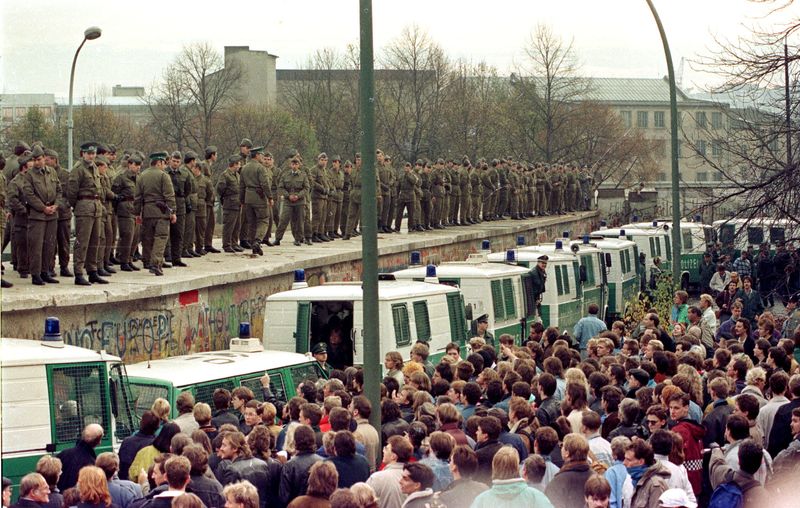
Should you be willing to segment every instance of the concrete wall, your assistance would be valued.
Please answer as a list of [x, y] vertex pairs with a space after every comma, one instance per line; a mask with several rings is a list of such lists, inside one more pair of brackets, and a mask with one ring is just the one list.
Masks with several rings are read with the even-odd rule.
[[[187, 284], [165, 286], [159, 296], [78, 303], [81, 299], [75, 298], [72, 304], [51, 306], [31, 301], [29, 305], [15, 303], [12, 310], [2, 312], [2, 335], [38, 340], [41, 336], [45, 317], [55, 315], [60, 317], [64, 342], [97, 350], [103, 349], [122, 358], [128, 363], [159, 357], [226, 348], [230, 338], [238, 336], [239, 321], [251, 321], [253, 336], [262, 337], [265, 299], [271, 294], [289, 289], [292, 282], [292, 269], [305, 267], [308, 282], [313, 285], [326, 281], [360, 280], [362, 271], [360, 249], [354, 248], [351, 253], [317, 261], [310, 256], [282, 266], [280, 273], [242, 277], [238, 271], [209, 283], [207, 278], [201, 287], [193, 288]], [[381, 247], [379, 261], [381, 272], [407, 268], [410, 250], [420, 250], [425, 263], [464, 260], [469, 253], [479, 251], [482, 238], [490, 239], [494, 251], [514, 248], [517, 235], [524, 235], [528, 244], [551, 241], [565, 230], [570, 230], [574, 237], [595, 227], [597, 213], [586, 213], [582, 217], [548, 218], [531, 224], [511, 222], [479, 232], [460, 233], [449, 229], [437, 239], [415, 240]]]

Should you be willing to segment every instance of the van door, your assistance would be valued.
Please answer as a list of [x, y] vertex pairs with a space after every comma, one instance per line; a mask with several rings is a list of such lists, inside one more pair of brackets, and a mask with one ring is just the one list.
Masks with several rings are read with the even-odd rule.
[[[105, 363], [81, 363], [79, 364], [48, 365], [47, 370], [50, 404], [52, 442], [56, 452], [74, 446], [84, 427], [92, 423], [98, 423], [105, 429], [111, 429], [108, 384], [108, 376]], [[113, 431], [108, 430], [97, 448], [98, 452], [111, 451]]]
[[467, 331], [464, 300], [461, 293], [451, 292], [446, 295], [450, 326], [451, 340], [459, 345], [464, 346], [467, 340]]
[[[354, 364], [363, 365], [364, 323], [363, 325], [363, 301], [353, 301], [353, 326], [350, 334], [352, 349], [353, 347], [353, 360]], [[379, 334], [383, 334], [386, 324], [381, 322], [380, 325]], [[383, 322], [387, 319], [384, 317]]]
[[296, 329], [294, 333], [295, 343], [295, 351], [298, 353], [306, 353], [309, 351], [310, 329], [311, 306], [310, 302], [298, 302], [297, 307]]

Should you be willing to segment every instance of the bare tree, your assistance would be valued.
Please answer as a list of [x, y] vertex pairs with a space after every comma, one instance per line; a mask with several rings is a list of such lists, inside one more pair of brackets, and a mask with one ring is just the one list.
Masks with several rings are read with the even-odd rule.
[[150, 111], [152, 118], [151, 126], [169, 143], [175, 145], [181, 151], [186, 144], [193, 115], [191, 97], [179, 72], [173, 67], [168, 67], [164, 72], [160, 81], [154, 84], [143, 99]]
[[381, 132], [380, 141], [407, 160], [413, 160], [422, 155], [439, 155], [444, 148], [440, 142], [439, 134], [442, 127], [441, 114], [450, 75], [450, 62], [441, 47], [432, 40], [419, 26], [414, 25], [404, 29], [400, 36], [384, 49], [383, 55], [379, 60], [384, 69], [381, 79], [376, 82], [378, 119]]

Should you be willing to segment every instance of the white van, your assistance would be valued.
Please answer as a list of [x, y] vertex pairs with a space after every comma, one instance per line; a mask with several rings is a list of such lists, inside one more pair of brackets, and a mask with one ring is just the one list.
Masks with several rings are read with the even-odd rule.
[[[645, 229], [637, 228], [621, 228], [602, 229], [591, 233], [592, 238], [599, 236], [607, 238], [623, 238], [632, 241], [637, 245], [639, 253], [644, 253], [645, 257], [645, 272], [649, 277], [650, 270], [654, 265], [652, 260], [656, 257], [661, 258], [661, 270], [665, 273], [671, 273], [672, 251], [670, 232], [669, 230], [649, 227]], [[638, 259], [633, 261], [638, 263]]]
[[[217, 388], [224, 388], [230, 391], [239, 386], [245, 386], [253, 391], [257, 399], [261, 400], [261, 377], [267, 372], [270, 376], [270, 386], [273, 394], [280, 402], [285, 402], [295, 395], [297, 386], [307, 380], [315, 381], [326, 376], [316, 360], [305, 355], [280, 351], [264, 351], [260, 339], [251, 339], [258, 347], [248, 346], [238, 348], [234, 346], [228, 350], [203, 352], [141, 362], [127, 366], [128, 382], [131, 389], [135, 411], [138, 416], [151, 408], [155, 399], [161, 397], [170, 402], [173, 419], [178, 416], [176, 402], [178, 395], [184, 391], [190, 391], [194, 396], [196, 402], [204, 402], [214, 407], [212, 395]], [[232, 339], [233, 344], [242, 339]]]
[[[681, 245], [680, 261], [681, 271], [681, 282], [680, 287], [685, 290], [692, 288], [700, 288], [700, 275], [699, 268], [703, 258], [703, 254], [708, 251], [709, 246], [714, 240], [714, 231], [712, 226], [701, 222], [680, 221]], [[657, 219], [649, 223], [633, 223], [621, 227], [627, 230], [629, 227], [645, 229], [663, 229], [666, 225], [668, 234], [671, 235], [672, 221], [667, 219]], [[670, 235], [670, 243], [672, 239]]]
[[539, 256], [547, 255], [549, 259], [546, 270], [547, 278], [541, 304], [541, 320], [545, 327], [554, 326], [572, 333], [574, 326], [583, 315], [583, 303], [582, 290], [580, 282], [580, 267], [578, 258], [570, 252], [559, 253], [540, 250], [535, 246], [531, 246], [504, 253], [492, 253], [487, 256], [490, 262], [500, 263], [515, 262], [523, 266], [534, 267]]
[[608, 291], [601, 250], [589, 242], [589, 238], [587, 235], [584, 239], [571, 241], [567, 236], [552, 243], [539, 244], [535, 247], [538, 251], [568, 254], [574, 255], [580, 264], [579, 279], [581, 283], [583, 300], [583, 315], [588, 314], [588, 306], [593, 303], [597, 305], [600, 311], [598, 319], [605, 319], [608, 297]]
[[[55, 324], [57, 333], [42, 341], [8, 338], [0, 338], [0, 378], [2, 382], [2, 397], [0, 401], [2, 424], [2, 473], [17, 486], [23, 475], [35, 470], [36, 461], [44, 454], [57, 452], [74, 446], [85, 426], [95, 422], [103, 426], [105, 435], [96, 449], [98, 453], [110, 451], [120, 444], [122, 439], [138, 428], [138, 422], [125, 404], [128, 399], [120, 358], [105, 353], [63, 344]], [[47, 326], [52, 326], [51, 317]]]
[[608, 288], [608, 304], [605, 318], [607, 323], [611, 323], [622, 318], [625, 314], [628, 304], [636, 299], [641, 287], [641, 281], [638, 262], [638, 246], [630, 240], [611, 238], [606, 238], [599, 236], [589, 238], [590, 243], [601, 250]]
[[757, 252], [762, 244], [768, 244], [770, 251], [774, 253], [776, 245], [789, 239], [796, 238], [800, 230], [798, 224], [786, 219], [764, 218], [757, 218], [747, 219], [737, 218], [715, 221], [712, 225], [718, 240], [725, 247], [733, 245], [736, 256], [751, 247]]
[[[488, 262], [487, 254], [472, 254], [465, 262], [447, 262], [436, 266], [436, 272], [439, 283], [458, 287], [462, 292], [468, 311], [473, 321], [483, 314], [488, 314], [489, 331], [497, 340], [503, 334], [511, 334], [517, 344], [528, 337], [527, 323], [532, 322], [535, 317], [535, 304], [532, 300], [527, 280], [530, 278], [530, 270], [521, 266]], [[422, 281], [426, 277], [426, 266], [416, 266], [391, 273], [399, 280]]]
[[[264, 348], [306, 354], [316, 343], [327, 342], [332, 330], [338, 330], [346, 345], [347, 357], [343, 363], [347, 365], [363, 365], [364, 339], [362, 282], [334, 282], [312, 287], [303, 287], [274, 294], [268, 297], [265, 305]], [[410, 358], [410, 349], [416, 341], [426, 342], [430, 349], [430, 360], [434, 363], [444, 354], [446, 345], [452, 341], [462, 346], [466, 343], [467, 329], [463, 296], [458, 288], [436, 283], [409, 281], [387, 280], [391, 275], [382, 277], [378, 284], [380, 325], [379, 329], [381, 358], [389, 351], [397, 351], [406, 359]]]

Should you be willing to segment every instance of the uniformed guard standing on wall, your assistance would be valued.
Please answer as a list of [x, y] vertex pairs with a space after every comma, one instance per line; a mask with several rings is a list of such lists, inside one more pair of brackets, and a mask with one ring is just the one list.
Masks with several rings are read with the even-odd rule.
[[58, 280], [50, 276], [48, 266], [55, 249], [58, 208], [57, 199], [60, 193], [60, 182], [54, 170], [45, 165], [44, 153], [41, 147], [37, 145], [32, 151], [33, 168], [23, 175], [22, 184], [23, 194], [28, 207], [27, 239], [29, 260], [32, 281], [33, 285], [45, 285], [45, 283], [58, 283]]
[[[72, 210], [66, 197], [68, 182], [70, 173], [60, 166], [58, 158], [58, 153], [54, 150], [48, 148], [44, 150], [46, 165], [54, 169], [59, 179], [61, 187], [61, 191], [57, 200], [58, 206], [58, 219], [56, 237], [56, 247], [60, 270], [60, 276], [69, 277], [74, 276], [69, 269], [70, 253], [71, 249], [70, 238], [72, 214]], [[51, 264], [51, 271], [54, 270], [55, 257]]]
[[[93, 283], [107, 284], [108, 282], [97, 274], [98, 267], [97, 260], [99, 232], [104, 211], [100, 198], [102, 191], [99, 174], [94, 162], [96, 155], [96, 143], [85, 143], [80, 150], [81, 160], [76, 163], [71, 172], [69, 178], [67, 196], [75, 217], [75, 239], [73, 251], [73, 269], [75, 276], [75, 284], [87, 286]], [[84, 272], [88, 273], [88, 281], [84, 276]]]
[[327, 168], [328, 158], [327, 154], [323, 152], [318, 155], [316, 165], [310, 169], [310, 173], [312, 189], [311, 191], [312, 221], [312, 242], [327, 242], [333, 240], [326, 235], [324, 230], [326, 226], [329, 202], [329, 194], [328, 173]]
[[33, 165], [30, 155], [22, 155], [14, 160], [18, 167], [12, 174], [14, 175], [7, 187], [7, 200], [9, 209], [12, 215], [12, 231], [11, 235], [12, 261], [21, 278], [26, 278], [30, 275], [29, 258], [27, 248], [27, 227], [28, 209], [23, 192], [24, 180], [24, 175]]
[[342, 205], [341, 208], [341, 218], [338, 225], [342, 238], [349, 236], [350, 230], [348, 223], [348, 219], [350, 202], [350, 193], [353, 187], [352, 170], [352, 162], [349, 160], [345, 160], [343, 167]]
[[347, 226], [348, 230], [344, 236], [344, 240], [348, 240], [352, 236], [359, 236], [357, 229], [360, 219], [361, 197], [361, 171], [362, 161], [360, 153], [355, 153], [355, 161], [352, 172], [351, 177], [352, 186], [350, 192], [350, 202], [347, 221]]
[[94, 161], [99, 173], [102, 192], [100, 198], [103, 207], [103, 211], [101, 219], [101, 226], [98, 240], [99, 244], [98, 251], [98, 275], [103, 276], [109, 276], [117, 272], [111, 266], [110, 261], [111, 251], [113, 248], [113, 229], [112, 220], [114, 195], [111, 189], [111, 180], [108, 173], [110, 163], [105, 155], [98, 155]]
[[164, 254], [170, 231], [170, 224], [175, 224], [178, 216], [174, 213], [176, 206], [176, 202], [171, 178], [164, 171], [166, 164], [167, 152], [156, 152], [149, 155], [150, 166], [137, 177], [134, 198], [134, 210], [137, 215], [136, 221], [141, 224], [142, 254], [145, 265], [155, 276], [163, 276]]
[[127, 169], [117, 175], [112, 184], [112, 190], [116, 197], [115, 206], [119, 235], [116, 254], [122, 271], [140, 271], [139, 267], [133, 264], [132, 255], [135, 248], [135, 241], [139, 227], [136, 221], [136, 212], [134, 208], [134, 202], [137, 177], [141, 170], [142, 158], [137, 154], [131, 154], [127, 160]]
[[212, 179], [212, 174], [213, 166], [216, 162], [218, 157], [216, 146], [211, 145], [205, 148], [205, 160], [203, 170], [203, 176], [206, 186], [206, 218], [204, 238], [204, 251], [211, 253], [219, 253], [220, 251], [213, 246], [213, 237], [216, 224], [215, 206], [216, 202], [216, 191]]
[[175, 222], [170, 224], [169, 254], [172, 266], [181, 267], [188, 266], [181, 259], [183, 248], [183, 236], [185, 228], [186, 213], [187, 207], [187, 198], [191, 190], [191, 185], [188, 172], [182, 166], [182, 155], [178, 150], [172, 153], [168, 163], [169, 165], [167, 173], [172, 182], [175, 196], [176, 205], [174, 212], [177, 218]]
[[325, 230], [325, 234], [330, 238], [343, 238], [338, 232], [338, 226], [341, 220], [343, 197], [344, 175], [341, 168], [341, 158], [334, 154], [328, 174], [329, 191], [327, 220]]
[[239, 194], [239, 188], [240, 182], [238, 173], [242, 159], [240, 155], [236, 154], [228, 157], [228, 168], [220, 176], [216, 186], [216, 190], [222, 206], [223, 216], [223, 231], [222, 235], [223, 243], [223, 250], [230, 253], [237, 252], [241, 252], [244, 250], [236, 243], [239, 236], [241, 209], [241, 204]]
[[[305, 205], [305, 200], [308, 188], [308, 180], [306, 176], [300, 169], [300, 159], [296, 157], [290, 160], [290, 170], [283, 173], [278, 187], [282, 201], [280, 221], [277, 228], [275, 245], [279, 245], [290, 221], [295, 246], [300, 246], [303, 241], [303, 217]], [[311, 241], [306, 238], [306, 244], [311, 245]]]
[[273, 201], [271, 190], [271, 182], [267, 169], [264, 165], [263, 147], [259, 146], [250, 149], [250, 159], [240, 172], [239, 198], [244, 208], [245, 222], [249, 229], [244, 236], [251, 246], [253, 254], [264, 255], [260, 245], [269, 225], [269, 218]]
[[407, 228], [409, 233], [415, 230], [414, 225], [415, 223], [414, 210], [415, 190], [417, 182], [417, 177], [413, 171], [410, 162], [406, 162], [403, 169], [403, 173], [399, 180], [397, 209], [395, 219], [395, 225], [394, 229], [399, 232], [401, 228], [402, 219], [404, 210], [407, 210], [408, 217]]
[[203, 162], [196, 162], [191, 168], [193, 178], [196, 191], [194, 230], [189, 232], [191, 238], [189, 245], [194, 252], [202, 256], [207, 253], [204, 247], [207, 213], [207, 203], [208, 187], [203, 172]]
[[197, 154], [191, 150], [187, 150], [184, 155], [183, 159], [184, 165], [180, 167], [181, 172], [186, 174], [188, 185], [188, 191], [186, 197], [186, 214], [184, 226], [182, 252], [182, 256], [191, 258], [201, 256], [193, 248], [195, 234], [196, 218], [198, 208], [197, 199], [198, 192], [196, 179], [194, 178], [193, 169], [197, 162]]

